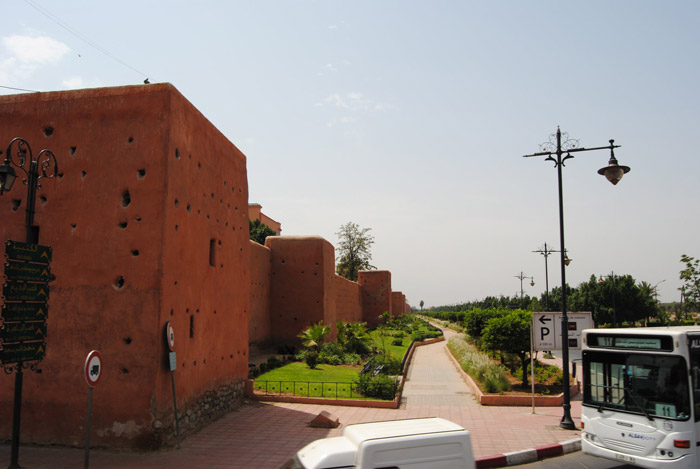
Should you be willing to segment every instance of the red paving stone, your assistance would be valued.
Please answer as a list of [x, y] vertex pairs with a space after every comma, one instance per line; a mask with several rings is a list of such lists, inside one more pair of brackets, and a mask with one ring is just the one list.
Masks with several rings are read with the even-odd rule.
[[[475, 458], [479, 459], [510, 452], [543, 447], [580, 437], [580, 432], [560, 429], [559, 422], [563, 413], [560, 407], [538, 407], [533, 415], [531, 407], [489, 407], [479, 405], [447, 354], [446, 341], [417, 348], [406, 382], [400, 409], [381, 409], [290, 403], [265, 403], [249, 402], [213, 423], [198, 433], [185, 438], [180, 449], [171, 448], [149, 453], [91, 450], [89, 467], [96, 468], [278, 468], [300, 448], [316, 439], [340, 435], [344, 424], [423, 417], [442, 417], [461, 425], [470, 431]], [[84, 449], [40, 447], [26, 445], [20, 447], [20, 464], [27, 468], [83, 468]], [[305, 425], [324, 409], [339, 418], [341, 425], [338, 429], [309, 428]], [[580, 421], [581, 401], [573, 399], [571, 413], [578, 428]], [[0, 445], [0, 465], [10, 461], [10, 445]], [[452, 332], [446, 331], [446, 338], [452, 337]]]

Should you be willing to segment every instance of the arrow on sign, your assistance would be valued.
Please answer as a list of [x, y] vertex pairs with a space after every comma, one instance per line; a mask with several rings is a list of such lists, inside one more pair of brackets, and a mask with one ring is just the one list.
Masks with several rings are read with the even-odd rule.
[[549, 318], [543, 315], [544, 316], [540, 316], [538, 320], [539, 320], [540, 323], [544, 325], [548, 322], [552, 321], [552, 319], [550, 316]]

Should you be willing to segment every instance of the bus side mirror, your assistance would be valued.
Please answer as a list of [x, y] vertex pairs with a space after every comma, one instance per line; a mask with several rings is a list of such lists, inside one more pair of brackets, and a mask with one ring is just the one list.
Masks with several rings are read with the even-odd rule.
[[576, 378], [576, 371], [577, 369], [576, 364], [573, 360], [571, 363], [571, 374], [573, 378]]

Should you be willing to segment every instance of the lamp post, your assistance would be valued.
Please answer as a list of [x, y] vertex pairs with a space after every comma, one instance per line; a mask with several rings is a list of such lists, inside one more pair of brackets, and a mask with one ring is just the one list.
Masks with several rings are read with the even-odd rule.
[[566, 160], [574, 157], [571, 153], [609, 149], [611, 155], [607, 166], [600, 169], [597, 173], [606, 177], [613, 185], [617, 184], [624, 174], [629, 172], [630, 168], [626, 166], [620, 166], [614, 155], [614, 149], [621, 145], [614, 145], [614, 140], [609, 140], [609, 146], [589, 148], [578, 148], [578, 140], [568, 139], [568, 133], [564, 133], [564, 141], [562, 141], [562, 133], [558, 127], [556, 133], [550, 137], [549, 141], [540, 145], [541, 152], [525, 155], [524, 157], [546, 156], [545, 161], [553, 161], [557, 170], [558, 186], [559, 221], [560, 241], [560, 260], [562, 291], [562, 350], [563, 384], [563, 410], [564, 414], [560, 423], [561, 428], [573, 430], [575, 426], [570, 413], [569, 362], [568, 337], [568, 319], [566, 305], [566, 281], [565, 277], [566, 255], [564, 231], [563, 196], [562, 183], [562, 168]]
[[538, 250], [532, 251], [533, 252], [541, 253], [544, 257], [545, 263], [545, 277], [546, 281], [545, 300], [548, 308], [549, 306], [549, 299], [548, 294], [549, 290], [548, 283], [548, 257], [551, 253], [556, 252], [560, 252], [552, 249], [548, 249], [546, 241], [544, 247]]
[[[25, 239], [27, 243], [37, 244], [39, 239], [39, 229], [34, 223], [36, 191], [41, 188], [39, 180], [43, 178], [51, 178], [58, 175], [58, 167], [55, 155], [48, 149], [41, 150], [34, 158], [29, 142], [19, 137], [12, 140], [6, 150], [4, 160], [0, 167], [0, 195], [11, 190], [17, 177], [14, 167], [24, 173], [23, 183], [27, 185], [27, 191], [25, 225]], [[15, 383], [13, 409], [11, 459], [10, 469], [22, 467], [18, 464], [23, 377], [23, 368], [27, 365], [20, 360], [15, 367]], [[13, 367], [3, 367], [6, 373], [12, 373]]]
[[[548, 249], [546, 241], [543, 248], [536, 250], [531, 252], [533, 252], [542, 254], [544, 256], [545, 264], [545, 272], [546, 284], [545, 299], [547, 307], [549, 307], [549, 299], [548, 294], [549, 290], [548, 285], [548, 256], [552, 253], [557, 252], [561, 252], [557, 250]], [[568, 266], [572, 260], [565, 255], [565, 265]]]
[[526, 279], [530, 279], [531, 281], [530, 285], [533, 286], [535, 285], [534, 281], [534, 277], [529, 277], [524, 275], [522, 271], [521, 270], [520, 275], [516, 275], [515, 278], [519, 278], [520, 280], [520, 298], [522, 302], [523, 296], [523, 280]]

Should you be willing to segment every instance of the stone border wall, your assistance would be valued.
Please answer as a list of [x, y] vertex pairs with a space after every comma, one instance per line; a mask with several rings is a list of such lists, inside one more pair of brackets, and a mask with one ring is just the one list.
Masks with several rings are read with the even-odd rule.
[[[185, 436], [195, 433], [226, 414], [240, 406], [245, 396], [246, 381], [241, 380], [230, 384], [222, 386], [214, 390], [207, 391], [194, 400], [184, 409], [178, 408], [179, 435], [181, 441]], [[174, 422], [174, 412], [172, 411], [163, 414], [152, 421], [153, 434], [155, 447], [176, 445], [176, 434]]]

